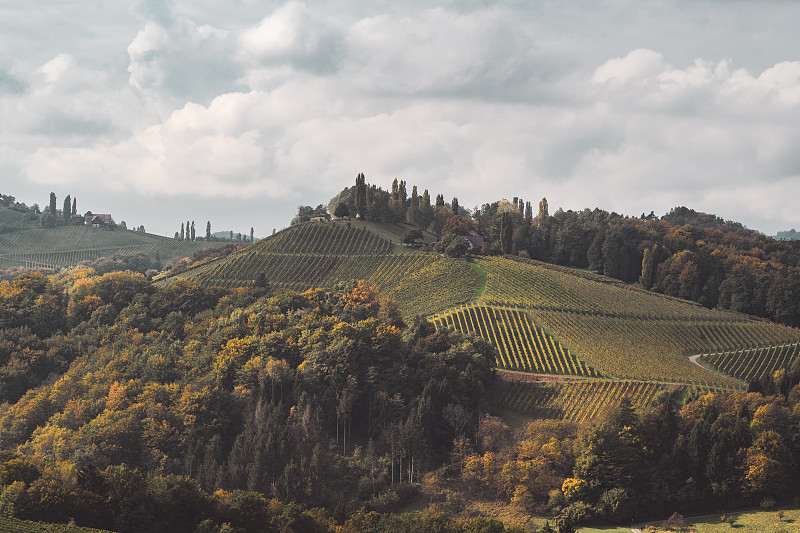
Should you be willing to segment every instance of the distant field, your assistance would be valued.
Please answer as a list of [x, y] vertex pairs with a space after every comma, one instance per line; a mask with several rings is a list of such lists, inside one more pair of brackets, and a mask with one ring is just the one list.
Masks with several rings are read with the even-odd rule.
[[84, 226], [64, 226], [66, 227], [28, 229], [0, 234], [0, 268], [23, 267], [59, 268], [74, 265], [82, 261], [92, 261], [117, 254], [130, 255], [142, 252], [163, 264], [172, 261], [192, 256], [202, 248], [222, 246], [228, 242], [180, 241], [150, 234], [118, 229], [112, 231]]

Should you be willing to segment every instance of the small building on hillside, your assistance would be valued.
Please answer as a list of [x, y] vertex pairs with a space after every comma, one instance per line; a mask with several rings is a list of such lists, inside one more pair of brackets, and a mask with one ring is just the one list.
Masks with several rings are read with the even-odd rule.
[[460, 236], [467, 242], [470, 251], [475, 250], [481, 250], [484, 244], [484, 240], [483, 236], [479, 234], [476, 230], [470, 230], [469, 234]]
[[84, 217], [84, 224], [99, 228], [100, 227], [105, 227], [113, 222], [111, 214], [95, 214], [87, 213]]

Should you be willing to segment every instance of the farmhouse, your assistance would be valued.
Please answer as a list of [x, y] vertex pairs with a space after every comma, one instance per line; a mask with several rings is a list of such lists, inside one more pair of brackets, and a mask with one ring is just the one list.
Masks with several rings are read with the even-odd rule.
[[84, 217], [84, 225], [90, 225], [93, 227], [103, 227], [113, 222], [111, 214], [97, 214], [87, 213]]

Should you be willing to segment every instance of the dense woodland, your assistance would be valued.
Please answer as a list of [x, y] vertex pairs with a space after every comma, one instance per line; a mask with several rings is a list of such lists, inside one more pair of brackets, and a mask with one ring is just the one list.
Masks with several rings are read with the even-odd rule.
[[476, 206], [471, 212], [459, 205], [457, 197], [448, 203], [440, 193], [433, 204], [428, 189], [419, 194], [417, 186], [413, 186], [409, 197], [406, 182], [394, 180], [390, 192], [366, 183], [361, 173], [354, 186], [344, 189], [325, 206], [301, 207], [295, 222], [309, 219], [341, 204], [346, 208], [343, 212], [369, 220], [389, 222], [405, 222], [443, 237], [449, 234], [466, 234], [473, 228], [487, 239], [482, 254], [513, 254], [556, 264], [587, 269], [664, 294], [698, 302], [709, 308], [721, 308], [766, 318], [792, 326], [800, 326], [800, 241], [780, 241], [721, 218], [679, 206], [660, 218], [653, 214], [630, 217], [599, 209], [576, 211], [559, 209], [550, 215], [547, 199], [543, 198], [534, 212], [531, 202], [516, 198]]
[[[486, 413], [493, 347], [480, 339], [435, 330], [427, 321], [406, 325], [392, 304], [364, 283], [298, 294], [258, 288], [224, 291], [178, 282], [160, 289], [136, 273], [97, 274], [78, 268], [49, 277], [34, 273], [0, 284], [0, 397], [0, 512], [22, 518], [76, 523], [119, 531], [214, 531], [329, 530], [338, 524], [346, 531], [426, 531], [438, 524], [442, 531], [503, 531], [501, 523], [483, 519], [459, 521], [454, 518], [474, 495], [503, 500], [525, 512], [549, 513], [561, 531], [585, 520], [621, 521], [680, 511], [716, 510], [790, 499], [798, 494], [795, 477], [800, 451], [800, 365], [774, 373], [766, 392], [708, 394], [682, 405], [676, 395], [663, 392], [651, 407], [637, 414], [625, 402], [599, 424], [580, 426], [568, 422], [537, 421], [515, 432]], [[423, 497], [435, 504], [425, 514], [394, 515], [410, 499]]]

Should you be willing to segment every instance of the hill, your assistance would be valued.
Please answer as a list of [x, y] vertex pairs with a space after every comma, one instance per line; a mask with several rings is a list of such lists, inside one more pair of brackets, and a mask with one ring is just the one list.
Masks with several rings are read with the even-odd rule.
[[196, 252], [204, 248], [224, 246], [226, 242], [180, 241], [155, 235], [117, 228], [113, 231], [85, 226], [64, 226], [51, 228], [27, 228], [0, 233], [0, 269], [19, 267], [57, 269], [77, 264], [82, 261], [94, 261], [100, 258], [123, 255], [145, 254], [160, 268], [185, 257], [190, 257]]
[[[236, 254], [163, 280], [192, 280], [207, 286], [246, 287], [263, 281], [274, 287], [304, 290], [314, 287], [326, 287], [361, 278], [395, 299], [407, 320], [416, 315], [428, 316], [438, 329], [451, 329], [484, 337], [498, 349], [497, 368], [533, 374], [555, 375], [608, 382], [599, 389], [614, 392], [599, 401], [612, 407], [624, 393], [640, 389], [624, 385], [632, 380], [652, 383], [655, 388], [644, 388], [643, 405], [659, 390], [745, 390], [747, 384], [790, 362], [797, 352], [777, 347], [800, 341], [800, 331], [732, 312], [708, 309], [695, 303], [641, 289], [591, 272], [508, 256], [479, 256], [469, 260], [456, 260], [398, 245], [405, 225], [375, 223], [311, 222], [292, 226]], [[551, 383], [529, 384], [524, 381], [514, 386], [514, 395], [528, 389], [532, 397], [549, 398], [552, 405], [538, 401], [538, 412], [579, 420], [599, 414], [595, 401], [589, 402], [583, 411], [557, 408], [558, 398], [583, 385], [571, 379], [556, 386]], [[728, 361], [748, 350], [758, 354], [757, 360]]]

